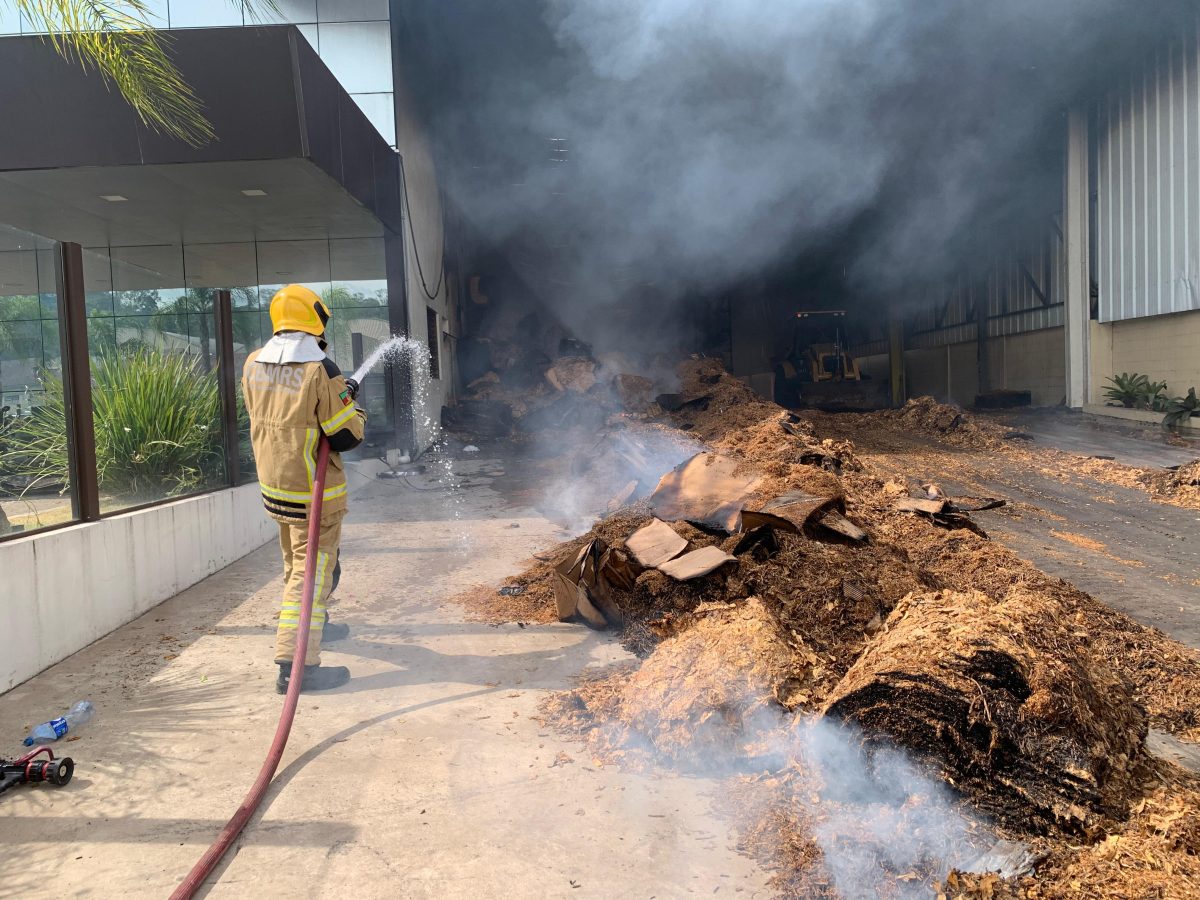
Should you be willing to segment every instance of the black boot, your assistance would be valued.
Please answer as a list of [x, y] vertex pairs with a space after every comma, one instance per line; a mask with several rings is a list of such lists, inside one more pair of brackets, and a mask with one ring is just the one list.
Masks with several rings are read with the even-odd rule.
[[348, 624], [340, 623], [335, 624], [330, 622], [327, 612], [326, 617], [322, 632], [322, 645], [337, 641], [343, 640], [349, 637], [350, 631]]
[[[350, 679], [350, 674], [348, 668], [341, 666], [326, 666], [315, 665], [304, 667], [304, 671], [301, 688], [301, 693], [306, 693], [334, 689], [347, 683]], [[276, 663], [279, 667], [279, 672], [276, 683], [276, 689], [278, 694], [286, 694], [292, 673], [292, 663]]]

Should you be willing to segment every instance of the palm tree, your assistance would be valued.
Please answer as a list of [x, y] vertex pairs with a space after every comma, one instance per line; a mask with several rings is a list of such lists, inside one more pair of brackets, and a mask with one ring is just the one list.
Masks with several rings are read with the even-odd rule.
[[[169, 39], [148, 24], [149, 9], [143, 0], [0, 0], [25, 16], [34, 31], [45, 32], [48, 41], [59, 54], [87, 70], [95, 69], [119, 90], [147, 126], [197, 146], [214, 138], [213, 128], [203, 112], [203, 104], [168, 57]], [[231, 0], [258, 20], [265, 11], [278, 12], [276, 0]]]

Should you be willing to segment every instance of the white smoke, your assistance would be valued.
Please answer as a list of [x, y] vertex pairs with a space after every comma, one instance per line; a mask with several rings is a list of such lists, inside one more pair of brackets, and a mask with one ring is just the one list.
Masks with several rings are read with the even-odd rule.
[[788, 751], [809, 789], [796, 791], [796, 802], [805, 807], [805, 819], [813, 824], [811, 836], [822, 851], [825, 866], [840, 894], [848, 900], [868, 900], [885, 894], [928, 897], [928, 878], [941, 879], [953, 868], [966, 869], [980, 856], [980, 839], [988, 832], [982, 821], [964, 812], [962, 802], [943, 784], [926, 775], [899, 749], [875, 748], [866, 754], [854, 729], [818, 719], [801, 721], [793, 730]]

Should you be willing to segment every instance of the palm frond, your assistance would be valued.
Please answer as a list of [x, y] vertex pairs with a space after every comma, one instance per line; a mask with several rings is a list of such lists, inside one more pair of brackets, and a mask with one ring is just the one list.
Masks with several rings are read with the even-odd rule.
[[241, 7], [248, 24], [251, 20], [256, 23], [267, 22], [268, 12], [277, 18], [282, 16], [277, 0], [230, 0]]
[[[59, 54], [87, 70], [97, 70], [125, 97], [145, 125], [198, 147], [214, 138], [213, 127], [204, 114], [203, 104], [169, 58], [170, 38], [148, 25], [149, 10], [144, 0], [120, 0], [111, 3], [100, 0], [8, 0], [25, 16], [33, 30], [46, 33], [46, 38]], [[260, 22], [267, 12], [279, 14], [276, 0], [232, 0], [250, 17]]]

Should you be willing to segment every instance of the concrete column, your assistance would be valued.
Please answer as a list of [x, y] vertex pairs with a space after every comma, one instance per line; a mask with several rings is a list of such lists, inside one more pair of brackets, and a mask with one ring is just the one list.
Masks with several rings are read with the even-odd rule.
[[904, 347], [903, 320], [894, 314], [889, 322], [889, 369], [892, 407], [897, 408], [903, 406], [906, 401], [904, 378]]
[[1089, 214], [1089, 135], [1087, 110], [1081, 107], [1073, 107], [1068, 114], [1064, 173], [1063, 236], [1065, 255], [1065, 321], [1067, 377], [1066, 394], [1068, 407], [1081, 408], [1088, 399], [1088, 345], [1090, 314]]

